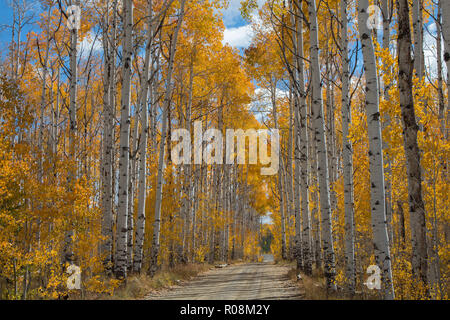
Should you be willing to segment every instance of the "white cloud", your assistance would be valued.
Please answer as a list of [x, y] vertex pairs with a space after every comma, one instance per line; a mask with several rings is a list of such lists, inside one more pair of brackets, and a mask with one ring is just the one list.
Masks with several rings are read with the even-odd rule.
[[[263, 101], [268, 105], [271, 105], [271, 93], [268, 89], [260, 87], [259, 87], [255, 89], [255, 97]], [[288, 98], [289, 96], [289, 92], [288, 90], [284, 90], [280, 88], [276, 88], [276, 93], [275, 91], [276, 98], [280, 99], [283, 98]]]
[[[264, 123], [266, 118], [272, 113], [272, 108], [271, 93], [267, 88], [257, 87], [254, 92], [253, 99], [250, 106], [250, 111], [254, 112], [255, 116], [259, 122]], [[275, 94], [277, 99], [288, 98], [289, 96], [289, 90], [284, 90], [280, 88], [276, 88]]]
[[[436, 41], [435, 36], [436, 38], [436, 26], [434, 23], [430, 23], [427, 28], [424, 32], [424, 40], [423, 38], [424, 44], [424, 61], [425, 67], [427, 71], [431, 78], [437, 78], [437, 52]], [[445, 78], [446, 72], [446, 65], [443, 58], [444, 48], [444, 42], [442, 39], [442, 50], [441, 55], [443, 64], [443, 68], [442, 73]]]
[[271, 216], [269, 215], [265, 215], [261, 217], [261, 223], [264, 224], [273, 224], [273, 220]]
[[100, 52], [103, 48], [100, 37], [96, 37], [93, 33], [88, 33], [83, 39], [82, 41], [78, 43], [78, 49], [81, 53], [83, 57], [87, 58], [92, 50], [92, 54], [96, 54]]
[[254, 33], [250, 24], [248, 24], [243, 26], [234, 28], [229, 28], [225, 29], [224, 34], [224, 38], [222, 42], [225, 44], [228, 43], [230, 46], [240, 48], [245, 48], [249, 46], [253, 37]]

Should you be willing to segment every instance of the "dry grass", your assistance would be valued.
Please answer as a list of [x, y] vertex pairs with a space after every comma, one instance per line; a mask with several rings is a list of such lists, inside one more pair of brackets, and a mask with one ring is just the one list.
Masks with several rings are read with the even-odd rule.
[[314, 268], [313, 273], [310, 277], [306, 275], [302, 272], [300, 272], [301, 278], [299, 281], [298, 277], [298, 273], [295, 267], [288, 273], [290, 278], [297, 283], [301, 290], [304, 294], [304, 299], [309, 300], [344, 300], [349, 298], [341, 293], [335, 293], [331, 294], [327, 292], [326, 287], [326, 281], [324, 275], [318, 270]]
[[178, 284], [182, 281], [188, 281], [200, 273], [209, 269], [213, 266], [206, 264], [187, 264], [185, 265], [179, 265], [172, 269], [165, 268], [157, 272], [153, 278], [145, 274], [135, 275], [129, 276], [126, 282], [116, 289], [113, 295], [102, 295], [95, 297], [91, 297], [92, 299], [119, 300], [141, 299], [149, 293], [157, 291]]
[[342, 288], [338, 288], [338, 291], [333, 293], [328, 293], [326, 287], [326, 280], [323, 274], [320, 270], [316, 269], [313, 270], [313, 274], [310, 276], [305, 275], [302, 271], [301, 273], [300, 271], [301, 279], [297, 279], [298, 273], [295, 267], [293, 267], [288, 274], [291, 280], [295, 281], [298, 285], [303, 293], [306, 300], [370, 300], [379, 299], [375, 292], [369, 292], [366, 290], [361, 291], [357, 291], [356, 295], [351, 297], [346, 294]]

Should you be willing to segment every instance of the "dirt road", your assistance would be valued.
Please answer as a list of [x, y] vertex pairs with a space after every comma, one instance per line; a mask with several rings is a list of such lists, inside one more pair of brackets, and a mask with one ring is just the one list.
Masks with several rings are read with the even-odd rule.
[[269, 256], [265, 256], [265, 261], [261, 263], [253, 263], [230, 265], [223, 268], [213, 269], [182, 285], [175, 287], [170, 290], [156, 294], [149, 295], [144, 299], [153, 300], [231, 300], [240, 299], [244, 300], [267, 299], [275, 300], [278, 299], [302, 299], [302, 294], [297, 285], [287, 277], [287, 273], [291, 269], [287, 266], [274, 265], [273, 259]]

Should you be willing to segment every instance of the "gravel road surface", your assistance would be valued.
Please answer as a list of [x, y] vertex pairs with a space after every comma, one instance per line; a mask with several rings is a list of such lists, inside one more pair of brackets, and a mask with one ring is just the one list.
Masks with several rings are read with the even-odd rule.
[[273, 258], [269, 255], [265, 255], [263, 263], [250, 263], [229, 265], [223, 268], [217, 268], [209, 270], [194, 279], [179, 286], [172, 287], [170, 290], [165, 290], [158, 293], [152, 293], [144, 298], [148, 300], [233, 300], [239, 299], [244, 300], [266, 300], [302, 299], [303, 295], [298, 286], [287, 275], [290, 269], [290, 266], [284, 266], [273, 264]]

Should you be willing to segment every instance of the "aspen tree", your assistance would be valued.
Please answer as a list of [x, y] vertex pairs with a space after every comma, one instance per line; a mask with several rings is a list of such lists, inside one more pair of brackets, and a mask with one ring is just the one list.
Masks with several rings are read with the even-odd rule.
[[336, 276], [335, 263], [335, 257], [332, 232], [331, 210], [330, 199], [330, 189], [328, 167], [328, 157], [326, 147], [325, 128], [322, 95], [321, 76], [319, 62], [319, 48], [318, 35], [317, 12], [315, 0], [309, 0], [308, 6], [310, 29], [310, 48], [312, 92], [312, 120], [314, 123], [314, 135], [317, 147], [318, 161], [318, 172], [320, 196], [322, 246], [324, 253], [324, 258], [325, 276], [327, 280], [327, 290], [336, 291], [335, 274]]
[[[113, 241], [113, 182], [114, 142], [113, 138], [114, 132], [115, 88], [115, 64], [116, 38], [117, 0], [114, 0], [111, 7], [109, 1], [107, 2], [106, 11], [102, 21], [104, 60], [104, 80], [103, 103], [103, 120], [104, 124], [103, 131], [103, 142], [102, 171], [103, 169], [102, 180], [102, 236], [106, 238], [101, 245], [101, 251], [104, 256], [103, 264], [107, 273], [111, 272]], [[112, 10], [112, 25], [110, 28], [109, 19], [109, 10]], [[108, 34], [111, 27], [111, 36]]]
[[[280, 158], [281, 167], [277, 175], [279, 198], [279, 206], [281, 217], [281, 255], [283, 259], [287, 259], [286, 236], [286, 231], [285, 218], [286, 214], [285, 209], [285, 202], [286, 198], [284, 192], [283, 184], [284, 174], [283, 167], [284, 163], [282, 154], [281, 152], [279, 156]], [[276, 92], [276, 84], [271, 81], [270, 86], [270, 90], [272, 106], [272, 110], [274, 122], [275, 129], [279, 129], [277, 109]]]
[[[447, 68], [447, 91], [450, 92], [449, 87], [450, 89], [450, 1], [439, 0], [439, 4], [437, 4], [441, 7], [442, 17], [442, 34], [444, 41], [444, 60], [446, 64]], [[450, 93], [448, 95], [447, 111], [450, 110]]]
[[[389, 176], [391, 178], [385, 180], [386, 214], [388, 226], [388, 233], [391, 246], [393, 242], [393, 229], [392, 222], [393, 224], [392, 209], [392, 184], [391, 186], [392, 175], [391, 160], [389, 155], [385, 152], [384, 152], [386, 160], [386, 176]], [[390, 52], [390, 24], [392, 17], [392, 10], [393, 2], [389, 0], [381, 0], [381, 7], [383, 18], [383, 36], [382, 41], [383, 49]], [[390, 85], [383, 83], [383, 89], [384, 97], [385, 101], [389, 101], [390, 97], [389, 93]], [[386, 111], [385, 118], [384, 127], [382, 127], [382, 131], [391, 124], [390, 114]], [[387, 150], [389, 146], [387, 142], [383, 141], [382, 145], [383, 151]]]
[[441, 131], [445, 136], [445, 121], [444, 117], [445, 107], [444, 97], [443, 74], [442, 48], [442, 16], [441, 7], [438, 3], [437, 13], [437, 17], [433, 20], [435, 20], [436, 30], [436, 43], [437, 59], [436, 64], [437, 62], [437, 85], [439, 108], [439, 118], [441, 121]]
[[297, 51], [297, 55], [296, 59], [298, 75], [298, 102], [296, 114], [299, 118], [297, 122], [297, 132], [298, 136], [297, 141], [299, 145], [299, 153], [297, 158], [300, 164], [300, 179], [298, 183], [300, 183], [301, 203], [302, 247], [304, 271], [308, 275], [312, 274], [312, 261], [311, 238], [311, 227], [309, 207], [309, 186], [308, 177], [309, 173], [308, 166], [309, 151], [308, 144], [308, 126], [307, 115], [306, 96], [304, 80], [303, 43], [303, 23], [304, 17], [301, 9], [302, 1], [299, 1], [298, 5], [299, 7], [295, 24], [296, 29]]
[[170, 43], [168, 67], [165, 86], [166, 86], [166, 91], [163, 104], [162, 129], [159, 152], [158, 167], [156, 191], [155, 214], [154, 226], [150, 261], [150, 265], [148, 271], [149, 275], [154, 276], [158, 267], [158, 258], [160, 247], [160, 233], [161, 211], [163, 184], [163, 170], [164, 162], [165, 144], [167, 132], [168, 110], [170, 107], [172, 91], [173, 87], [172, 78], [173, 67], [178, 35], [184, 15], [184, 9], [186, 0], [181, 0], [177, 24], [173, 33]]
[[133, 272], [140, 272], [142, 267], [143, 250], [145, 231], [145, 216], [147, 185], [147, 146], [149, 126], [148, 125], [148, 109], [147, 107], [148, 99], [150, 99], [150, 106], [153, 107], [153, 84], [155, 73], [153, 60], [154, 56], [151, 52], [153, 48], [154, 27], [152, 22], [153, 12], [152, 4], [154, 0], [148, 0], [147, 5], [147, 41], [145, 55], [143, 76], [142, 77], [142, 86], [140, 99], [141, 119], [141, 131], [140, 136], [142, 140], [139, 146], [140, 160], [139, 165], [138, 198], [138, 207], [136, 228], [134, 254], [133, 267]]
[[[412, 5], [412, 15], [414, 38], [414, 60], [413, 62], [414, 66], [415, 74], [420, 80], [423, 78], [424, 72], [423, 67], [424, 63], [423, 44], [423, 28], [422, 5], [422, 0], [413, 0]], [[409, 20], [409, 13], [408, 18]]]
[[133, 0], [125, 0], [123, 10], [124, 18], [122, 74], [121, 112], [120, 133], [120, 147], [119, 170], [118, 203], [116, 250], [115, 266], [114, 271], [117, 278], [126, 278], [128, 265], [127, 258], [128, 222], [128, 201], [133, 201], [129, 197], [128, 189], [129, 175], [129, 154], [130, 132], [130, 107], [132, 60], [133, 43], [132, 39], [133, 23]]
[[349, 100], [349, 69], [348, 42], [348, 31], [347, 0], [342, 0], [340, 4], [342, 29], [341, 28], [342, 70], [342, 136], [344, 187], [344, 200], [345, 222], [345, 274], [347, 282], [347, 287], [349, 294], [353, 295], [355, 292], [355, 285], [356, 279], [355, 266], [354, 221], [354, 208], [353, 185], [353, 155], [352, 144], [349, 138], [349, 129], [352, 120], [351, 115], [351, 104]]
[[398, 24], [398, 37], [397, 41], [398, 53], [399, 77], [399, 88], [400, 104], [404, 128], [403, 132], [408, 182], [408, 186], [412, 249], [412, 265], [413, 273], [419, 276], [424, 286], [428, 285], [427, 278], [427, 272], [428, 268], [427, 263], [428, 258], [427, 251], [426, 221], [424, 204], [422, 196], [422, 190], [421, 155], [418, 145], [417, 136], [419, 129], [416, 120], [414, 106], [412, 76], [413, 61], [410, 54], [411, 50], [411, 33], [409, 23], [409, 5], [407, 0], [399, 0], [397, 3], [398, 15], [399, 19]]
[[366, 83], [366, 106], [369, 142], [369, 162], [371, 193], [371, 215], [375, 256], [376, 262], [382, 272], [382, 280], [385, 299], [394, 299], [394, 290], [392, 280], [391, 260], [385, 210], [385, 199], [384, 176], [380, 120], [378, 88], [378, 81], [374, 49], [371, 32], [368, 27], [368, 11], [369, 4], [368, 0], [361, 0], [358, 4], [358, 26], [361, 42], [363, 54]]
[[[78, 42], [78, 27], [75, 23], [70, 29], [70, 36], [69, 59], [70, 63], [69, 92], [70, 99], [69, 104], [69, 153], [71, 161], [76, 161], [76, 151], [75, 153], [77, 134], [77, 117], [76, 113], [77, 109], [77, 87], [78, 71], [77, 64], [78, 48], [77, 50]], [[66, 231], [64, 247], [64, 262], [72, 264], [74, 259], [73, 244], [74, 230], [69, 226], [70, 230]], [[68, 191], [73, 193], [73, 188], [77, 174], [76, 172], [76, 168], [71, 167], [68, 176]], [[74, 4], [80, 8], [80, 1], [78, 0]], [[71, 221], [73, 218], [73, 210], [68, 220]]]

